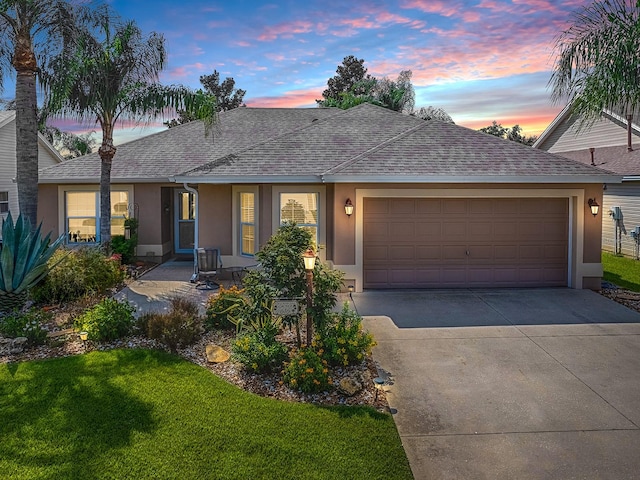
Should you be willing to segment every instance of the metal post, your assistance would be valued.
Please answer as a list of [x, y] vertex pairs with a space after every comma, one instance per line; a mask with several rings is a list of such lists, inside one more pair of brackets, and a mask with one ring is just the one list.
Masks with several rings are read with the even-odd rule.
[[307, 346], [310, 346], [312, 342], [313, 318], [312, 319], [313, 293], [313, 270], [306, 270], [307, 294], [307, 323], [306, 330], [307, 341], [306, 339]]

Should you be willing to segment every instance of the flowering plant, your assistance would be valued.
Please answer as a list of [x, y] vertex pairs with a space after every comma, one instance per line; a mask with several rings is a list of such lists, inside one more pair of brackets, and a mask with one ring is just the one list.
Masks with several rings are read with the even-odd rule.
[[285, 363], [285, 367], [282, 372], [283, 376], [283, 381], [292, 388], [299, 390], [306, 393], [323, 391], [328, 389], [331, 385], [332, 380], [329, 375], [329, 371], [326, 360], [322, 358], [324, 352], [322, 349], [316, 350], [312, 347], [305, 347], [290, 351], [290, 361]]

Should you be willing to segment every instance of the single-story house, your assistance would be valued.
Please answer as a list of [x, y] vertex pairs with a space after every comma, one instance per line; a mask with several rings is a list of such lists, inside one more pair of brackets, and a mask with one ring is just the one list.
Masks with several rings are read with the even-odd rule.
[[[602, 200], [602, 185], [620, 182], [621, 177], [581, 163], [455, 125], [416, 118], [368, 104], [345, 110], [330, 108], [294, 109], [239, 108], [222, 113], [214, 138], [204, 138], [203, 124], [193, 121], [119, 146], [112, 165], [113, 232], [118, 233], [125, 215], [135, 214], [139, 221], [138, 256], [161, 261], [180, 254], [191, 254], [195, 247], [218, 247], [226, 267], [255, 264], [254, 255], [284, 221], [293, 221], [313, 232], [322, 260], [346, 273], [346, 283], [357, 290], [376, 288], [410, 288], [563, 286], [599, 289], [601, 276], [601, 213], [594, 217], [588, 205], [590, 199]], [[66, 235], [69, 244], [95, 241], [99, 230], [98, 202], [99, 156], [92, 153], [43, 170], [40, 177], [39, 209], [47, 228]]]
[[[0, 111], [0, 219], [5, 219], [10, 211], [15, 220], [19, 214], [18, 196], [16, 180], [16, 111]], [[60, 163], [64, 160], [43, 135], [39, 134], [38, 139], [38, 157], [39, 169]], [[0, 238], [3, 236], [0, 230]]]
[[603, 111], [600, 119], [588, 128], [579, 128], [578, 119], [571, 113], [568, 105], [545, 130], [534, 144], [534, 148], [550, 152], [622, 176], [622, 183], [606, 183], [603, 198], [603, 211], [602, 244], [604, 250], [637, 258], [640, 227], [640, 120], [637, 115], [632, 117], [630, 130], [625, 116], [608, 110]]

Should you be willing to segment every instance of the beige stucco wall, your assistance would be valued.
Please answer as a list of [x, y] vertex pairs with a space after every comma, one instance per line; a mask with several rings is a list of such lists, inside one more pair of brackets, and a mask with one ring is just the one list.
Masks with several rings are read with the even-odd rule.
[[58, 203], [58, 189], [57, 185], [46, 185], [40, 184], [38, 190], [38, 215], [39, 219], [42, 223], [42, 232], [53, 232], [52, 236], [58, 237], [62, 233], [59, 226]]
[[199, 203], [199, 220], [198, 225], [199, 231], [198, 242], [200, 247], [215, 247], [220, 249], [221, 255], [231, 255], [233, 247], [232, 233], [232, 189], [230, 185], [213, 185], [203, 184], [198, 187]]

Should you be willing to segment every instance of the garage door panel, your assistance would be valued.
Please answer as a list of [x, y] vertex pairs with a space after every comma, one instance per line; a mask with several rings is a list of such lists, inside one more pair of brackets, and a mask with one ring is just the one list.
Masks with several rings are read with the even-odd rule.
[[460, 261], [467, 262], [466, 246], [444, 245], [442, 248], [442, 256], [443, 260], [448, 261]]
[[469, 223], [468, 229], [471, 240], [477, 242], [488, 241], [492, 241], [494, 237], [493, 223], [488, 220], [483, 221], [473, 221]]
[[440, 221], [436, 222], [430, 221], [416, 221], [415, 226], [415, 233], [418, 238], [423, 241], [427, 241], [440, 242], [444, 239], [442, 231], [442, 225]]
[[412, 221], [395, 221], [389, 225], [389, 235], [392, 241], [396, 240], [407, 241], [412, 241], [415, 236], [415, 223]]
[[389, 260], [388, 247], [385, 245], [376, 245], [365, 249], [364, 254], [364, 259], [365, 263], [387, 263], [390, 259]]
[[415, 247], [412, 245], [390, 245], [388, 252], [388, 256], [389, 260], [394, 261], [414, 261], [416, 257], [415, 252]]
[[416, 207], [415, 212], [417, 215], [421, 215], [425, 214], [430, 215], [438, 215], [442, 213], [442, 204], [440, 199], [415, 199]]
[[415, 215], [416, 211], [415, 199], [406, 198], [408, 199], [390, 199], [389, 204], [389, 213], [392, 215], [399, 215], [408, 214]]
[[447, 220], [442, 223], [442, 230], [445, 242], [450, 241], [467, 241], [467, 231], [468, 225], [465, 220], [453, 221]]
[[371, 240], [384, 241], [388, 241], [389, 237], [389, 222], [370, 221], [365, 225], [363, 229], [365, 237]]
[[423, 261], [427, 260], [432, 261], [438, 261], [442, 260], [443, 256], [442, 249], [440, 245], [416, 245], [416, 261]]
[[365, 198], [363, 211], [364, 227], [363, 232], [364, 288], [434, 288], [484, 286], [566, 286], [568, 273], [568, 199], [436, 199], [376, 199], [371, 210], [369, 199]]

